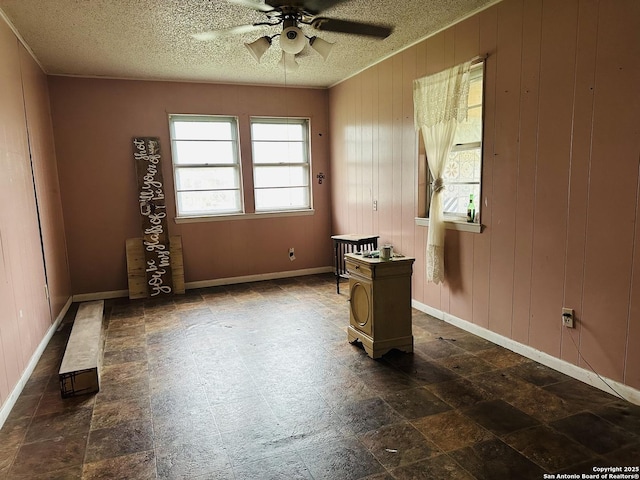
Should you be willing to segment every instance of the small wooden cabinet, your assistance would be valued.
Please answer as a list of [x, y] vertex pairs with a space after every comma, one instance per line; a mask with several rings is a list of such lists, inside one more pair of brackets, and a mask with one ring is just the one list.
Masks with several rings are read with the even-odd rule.
[[382, 260], [378, 258], [365, 258], [361, 255], [349, 253], [344, 256], [349, 279], [350, 303], [350, 324], [348, 328], [348, 342], [353, 343], [360, 340], [370, 358], [378, 358], [394, 348], [407, 352], [413, 352], [413, 344], [411, 306], [411, 276], [414, 259], [407, 257], [395, 257], [390, 260]]

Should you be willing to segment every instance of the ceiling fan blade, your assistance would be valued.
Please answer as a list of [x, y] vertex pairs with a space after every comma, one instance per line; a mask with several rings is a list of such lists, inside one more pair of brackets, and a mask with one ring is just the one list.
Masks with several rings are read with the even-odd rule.
[[345, 1], [346, 0], [265, 0], [265, 3], [276, 9], [284, 7], [292, 7], [296, 9], [299, 9], [311, 15], [316, 15], [325, 10]]
[[191, 37], [197, 40], [204, 41], [209, 41], [220, 38], [230, 35], [241, 34], [251, 32], [257, 30], [262, 26], [259, 25], [242, 25], [231, 27], [224, 29], [202, 32], [191, 34]]
[[303, 0], [302, 2], [304, 6], [305, 10], [311, 11], [317, 14], [332, 7], [337, 4], [344, 3], [345, 0]]
[[267, 12], [272, 11], [273, 7], [267, 4], [259, 3], [255, 1], [249, 0], [227, 0], [228, 3], [230, 3], [249, 8], [260, 11]]
[[[338, 4], [349, 0], [263, 0], [266, 4], [271, 6], [274, 10], [285, 9], [293, 9], [307, 14], [313, 16], [317, 15], [321, 12]], [[239, 0], [244, 2], [249, 0]]]
[[358, 35], [371, 36], [379, 38], [387, 38], [392, 32], [394, 28], [384, 25], [380, 25], [358, 22], [334, 19], [323, 17], [317, 17], [311, 23], [312, 27], [318, 30], [327, 31]]

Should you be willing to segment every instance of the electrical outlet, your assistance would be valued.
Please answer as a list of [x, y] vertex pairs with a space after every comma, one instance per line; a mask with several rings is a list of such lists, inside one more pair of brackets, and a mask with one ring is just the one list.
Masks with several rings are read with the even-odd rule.
[[562, 323], [564, 327], [571, 328], [575, 328], [574, 317], [574, 310], [569, 308], [562, 308]]
[[373, 203], [373, 211], [377, 211], [378, 209], [378, 204], [377, 200], [374, 200]]
[[289, 255], [290, 261], [294, 261], [296, 259], [295, 254], [294, 248], [292, 247], [290, 248], [289, 249]]

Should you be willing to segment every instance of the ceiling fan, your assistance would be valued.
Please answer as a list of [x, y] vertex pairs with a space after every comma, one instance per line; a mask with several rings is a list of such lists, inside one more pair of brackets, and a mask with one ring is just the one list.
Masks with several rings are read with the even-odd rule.
[[266, 21], [245, 25], [240, 25], [228, 28], [198, 33], [192, 35], [196, 40], [209, 41], [228, 35], [247, 33], [268, 26], [282, 25], [282, 32], [269, 36], [263, 36], [253, 42], [245, 44], [251, 54], [258, 62], [271, 45], [273, 37], [280, 36], [279, 42], [282, 49], [281, 65], [287, 69], [298, 69], [298, 64], [294, 58], [305, 48], [307, 38], [310, 46], [326, 60], [334, 44], [315, 36], [308, 36], [303, 33], [301, 26], [308, 26], [316, 30], [366, 36], [382, 39], [388, 37], [393, 31], [392, 26], [337, 19], [317, 16], [323, 11], [333, 6], [349, 0], [266, 0], [262, 3], [250, 0], [227, 0], [227, 2], [262, 12], [267, 17]]

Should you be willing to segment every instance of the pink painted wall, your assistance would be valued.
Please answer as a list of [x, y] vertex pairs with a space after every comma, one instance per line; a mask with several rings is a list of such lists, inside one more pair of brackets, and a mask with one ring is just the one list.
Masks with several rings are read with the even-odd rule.
[[[640, 389], [640, 130], [638, 126], [640, 71], [640, 2], [633, 0], [505, 0], [330, 89], [333, 233], [375, 233], [402, 253], [416, 257], [413, 281], [413, 299], [587, 369], [575, 346], [598, 373]], [[413, 127], [412, 80], [486, 53], [484, 158], [482, 196], [482, 234], [448, 231], [446, 248], [447, 282], [442, 286], [426, 283], [424, 265], [427, 228], [414, 225], [417, 212], [417, 138]], [[561, 307], [575, 308], [578, 328], [571, 330], [561, 328]], [[372, 200], [378, 200], [378, 211], [372, 211]]]
[[[298, 270], [332, 265], [330, 237], [330, 189], [327, 182], [319, 186], [314, 178], [318, 172], [328, 173], [329, 161], [327, 90], [293, 89], [246, 86], [50, 77], [49, 82], [71, 275], [74, 294], [127, 290], [125, 239], [141, 236], [136, 181], [131, 142], [133, 136], [156, 136], [160, 138], [170, 235], [182, 235], [186, 282]], [[176, 224], [168, 119], [169, 113], [234, 115], [239, 118], [240, 144], [245, 189], [251, 190], [251, 147], [249, 133], [249, 116], [298, 116], [311, 118], [311, 135], [314, 215], [280, 218], [271, 218]], [[296, 261], [290, 262], [288, 248], [295, 247]]]
[[44, 252], [46, 275], [50, 298], [52, 317], [56, 318], [70, 298], [71, 294], [70, 274], [68, 265], [65, 233], [59, 182], [47, 79], [40, 68], [25, 49], [21, 46], [21, 61], [23, 85], [25, 90], [25, 104], [30, 150], [43, 243], [42, 247]]
[[[67, 268], [64, 235], [46, 77], [3, 20], [0, 20], [0, 405], [4, 404], [25, 371], [32, 357], [51, 325], [62, 311], [70, 297], [69, 273]], [[45, 283], [51, 292], [51, 303], [46, 298]]]

